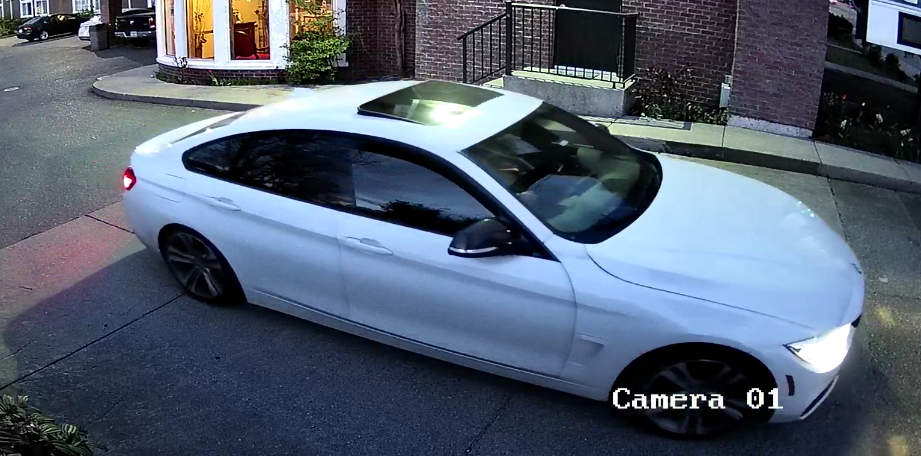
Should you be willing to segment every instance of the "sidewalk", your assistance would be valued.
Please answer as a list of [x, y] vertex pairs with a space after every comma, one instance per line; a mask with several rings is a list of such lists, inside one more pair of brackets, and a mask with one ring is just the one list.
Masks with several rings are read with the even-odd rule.
[[[794, 138], [739, 128], [686, 122], [625, 117], [620, 119], [587, 118], [593, 122], [607, 124], [613, 135], [659, 141], [664, 144], [658, 148], [665, 153], [738, 163], [820, 176], [895, 190], [921, 194], [921, 165], [806, 139]], [[225, 87], [182, 85], [167, 83], [152, 77], [158, 67], [151, 65], [101, 78], [93, 85], [93, 92], [104, 97], [123, 100], [212, 109], [237, 111], [250, 109], [289, 98], [301, 90], [282, 85]]]

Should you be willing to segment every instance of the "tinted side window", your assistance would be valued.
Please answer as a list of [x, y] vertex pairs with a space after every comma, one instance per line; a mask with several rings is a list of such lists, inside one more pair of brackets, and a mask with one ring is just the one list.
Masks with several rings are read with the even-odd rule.
[[305, 201], [328, 206], [351, 206], [354, 202], [354, 195], [351, 186], [349, 151], [354, 150], [353, 142], [349, 139], [328, 137], [306, 132], [268, 132], [240, 135], [215, 142], [195, 150], [185, 158], [188, 169], [254, 188]]
[[355, 211], [360, 214], [414, 228], [449, 236], [479, 220], [495, 217], [492, 213], [480, 204], [475, 198], [449, 179], [425, 167], [403, 160], [372, 152], [357, 152], [352, 154], [353, 160], [352, 173], [355, 196]]

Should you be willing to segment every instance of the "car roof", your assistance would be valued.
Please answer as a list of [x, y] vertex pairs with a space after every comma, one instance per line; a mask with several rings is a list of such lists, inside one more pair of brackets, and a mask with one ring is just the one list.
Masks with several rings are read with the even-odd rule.
[[[440, 153], [457, 152], [492, 136], [530, 114], [542, 104], [541, 100], [524, 95], [493, 88], [435, 81], [389, 81], [359, 84], [320, 89], [251, 111], [235, 120], [227, 133], [274, 129], [303, 129], [330, 130], [369, 135], [397, 141]], [[460, 91], [465, 96], [473, 95], [475, 106], [468, 106], [460, 116], [441, 122], [423, 121], [386, 110], [395, 96], [412, 89], [421, 92], [423, 88], [429, 88], [424, 97], [432, 97], [446, 90]]]

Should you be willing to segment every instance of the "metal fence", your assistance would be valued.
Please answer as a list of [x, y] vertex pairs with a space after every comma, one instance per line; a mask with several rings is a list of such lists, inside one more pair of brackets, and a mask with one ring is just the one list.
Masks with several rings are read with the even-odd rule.
[[507, 2], [504, 13], [469, 31], [457, 39], [462, 42], [463, 78], [464, 83], [477, 83], [517, 71], [524, 71], [606, 82], [616, 86], [631, 80], [635, 71], [636, 25], [639, 13], [627, 13]]

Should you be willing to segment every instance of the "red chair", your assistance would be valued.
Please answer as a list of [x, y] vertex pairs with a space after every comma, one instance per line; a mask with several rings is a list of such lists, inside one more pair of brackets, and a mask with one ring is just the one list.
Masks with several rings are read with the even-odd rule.
[[266, 60], [270, 58], [269, 54], [261, 54], [257, 52], [256, 44], [252, 38], [245, 33], [238, 31], [234, 33], [234, 41], [233, 45], [234, 57], [235, 60], [254, 60], [252, 59]]

